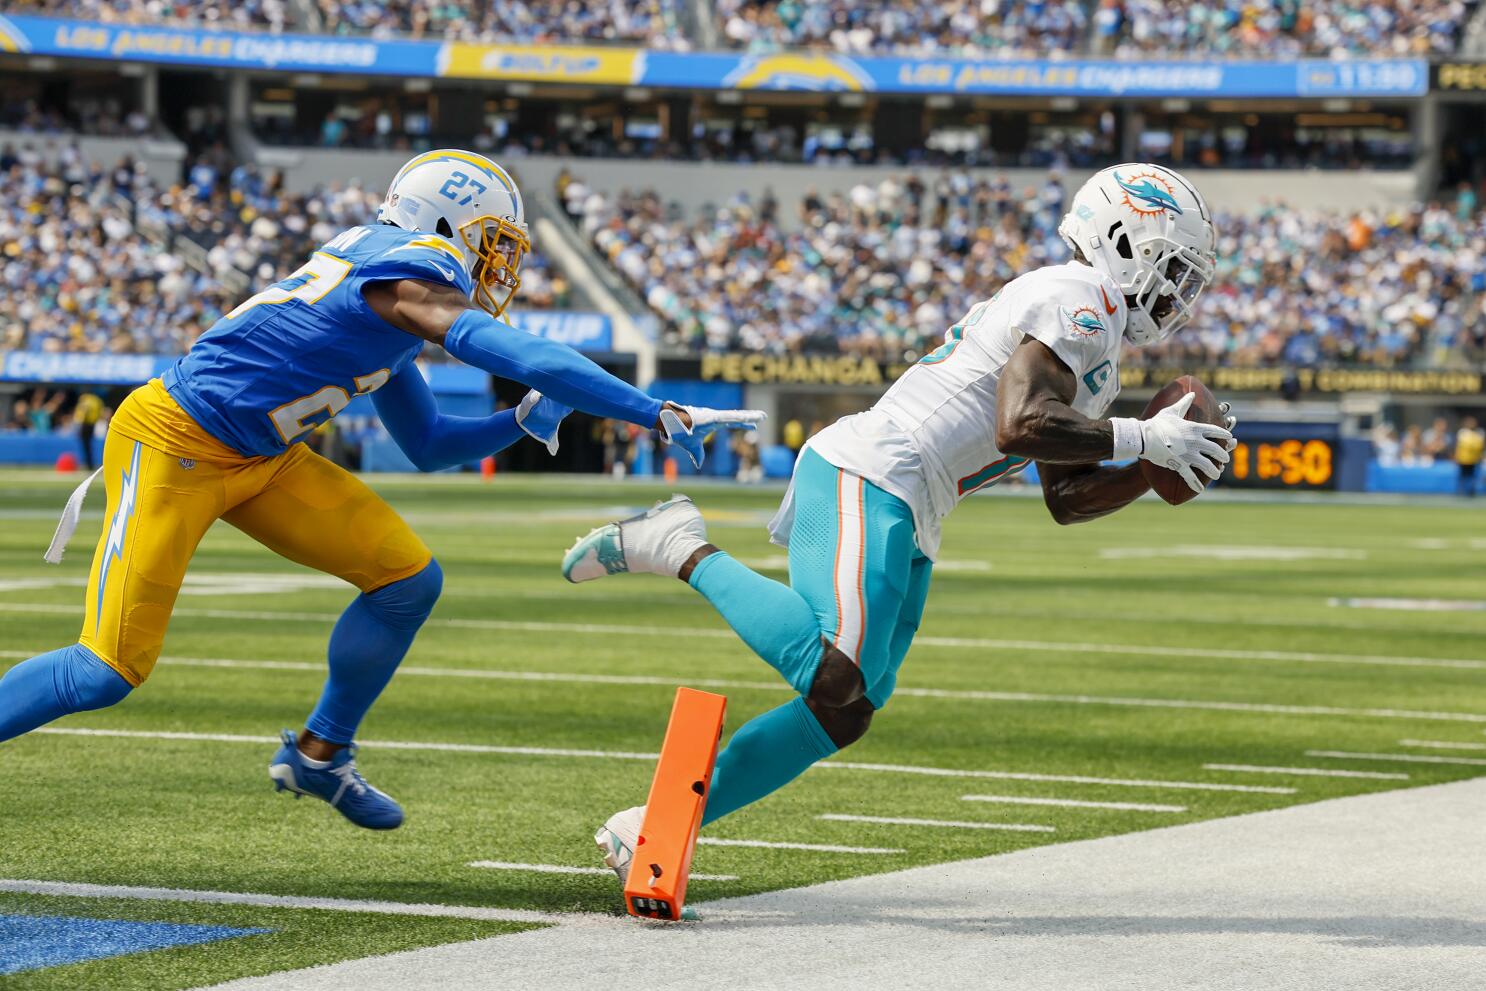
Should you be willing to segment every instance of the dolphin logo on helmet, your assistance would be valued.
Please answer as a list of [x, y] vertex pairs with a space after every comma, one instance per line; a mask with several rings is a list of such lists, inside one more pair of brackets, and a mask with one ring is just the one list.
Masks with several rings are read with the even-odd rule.
[[459, 261], [473, 280], [472, 301], [493, 316], [500, 317], [509, 306], [520, 285], [520, 268], [531, 244], [521, 194], [509, 174], [500, 165], [480, 154], [456, 149], [441, 149], [418, 155], [406, 163], [394, 177], [376, 217], [379, 222], [435, 236], [443, 242], [435, 245]]
[[1162, 341], [1190, 321], [1197, 299], [1214, 278], [1216, 263], [1216, 234], [1206, 202], [1192, 184], [1177, 172], [1154, 164], [1128, 163], [1110, 167], [1092, 176], [1076, 194], [1057, 231], [1082, 260], [1108, 277], [1125, 297], [1129, 308], [1123, 336], [1139, 347]]

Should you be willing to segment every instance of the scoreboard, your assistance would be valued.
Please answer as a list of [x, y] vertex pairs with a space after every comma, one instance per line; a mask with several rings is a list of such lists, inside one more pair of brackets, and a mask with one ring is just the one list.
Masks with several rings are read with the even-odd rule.
[[1238, 427], [1237, 444], [1229, 466], [1222, 476], [1222, 484], [1235, 488], [1259, 488], [1301, 490], [1331, 490], [1336, 488], [1343, 454], [1338, 426], [1328, 423], [1241, 422]]

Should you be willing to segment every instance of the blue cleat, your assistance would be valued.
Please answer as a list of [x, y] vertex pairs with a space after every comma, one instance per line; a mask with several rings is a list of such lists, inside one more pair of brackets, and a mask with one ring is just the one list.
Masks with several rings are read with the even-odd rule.
[[370, 785], [358, 771], [354, 760], [357, 748], [353, 743], [340, 750], [325, 769], [308, 767], [299, 750], [294, 732], [287, 729], [282, 732], [283, 744], [269, 766], [269, 776], [275, 782], [276, 790], [293, 792], [296, 796], [309, 795], [323, 799], [355, 825], [370, 829], [393, 829], [402, 824], [404, 816], [401, 806], [389, 796]]

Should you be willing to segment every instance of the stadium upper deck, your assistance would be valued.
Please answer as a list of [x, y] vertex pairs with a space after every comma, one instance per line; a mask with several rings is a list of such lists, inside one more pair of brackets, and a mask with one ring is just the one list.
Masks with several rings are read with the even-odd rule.
[[1341, 0], [1301, 3], [1296, 0], [1096, 0], [899, 0], [871, 5], [841, 0], [725, 0], [715, 5], [684, 0], [501, 0], [493, 3], [477, 0], [253, 0], [234, 4], [215, 0], [19, 0], [8, 9], [105, 22], [156, 25], [172, 23], [212, 27], [257, 27], [308, 33], [394, 35], [478, 42], [565, 43], [620, 42], [670, 50], [725, 45], [757, 52], [810, 47], [847, 55], [1030, 57], [1057, 54], [1167, 55], [1171, 53], [1270, 58], [1349, 55], [1427, 56], [1454, 52], [1477, 0], [1386, 0], [1368, 3]]

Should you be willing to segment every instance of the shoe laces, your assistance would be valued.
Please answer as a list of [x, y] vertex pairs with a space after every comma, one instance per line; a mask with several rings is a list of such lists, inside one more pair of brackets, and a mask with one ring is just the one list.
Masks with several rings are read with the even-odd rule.
[[353, 758], [341, 765], [329, 768], [329, 771], [341, 781], [341, 790], [350, 789], [358, 796], [362, 796], [372, 790], [358, 770]]

